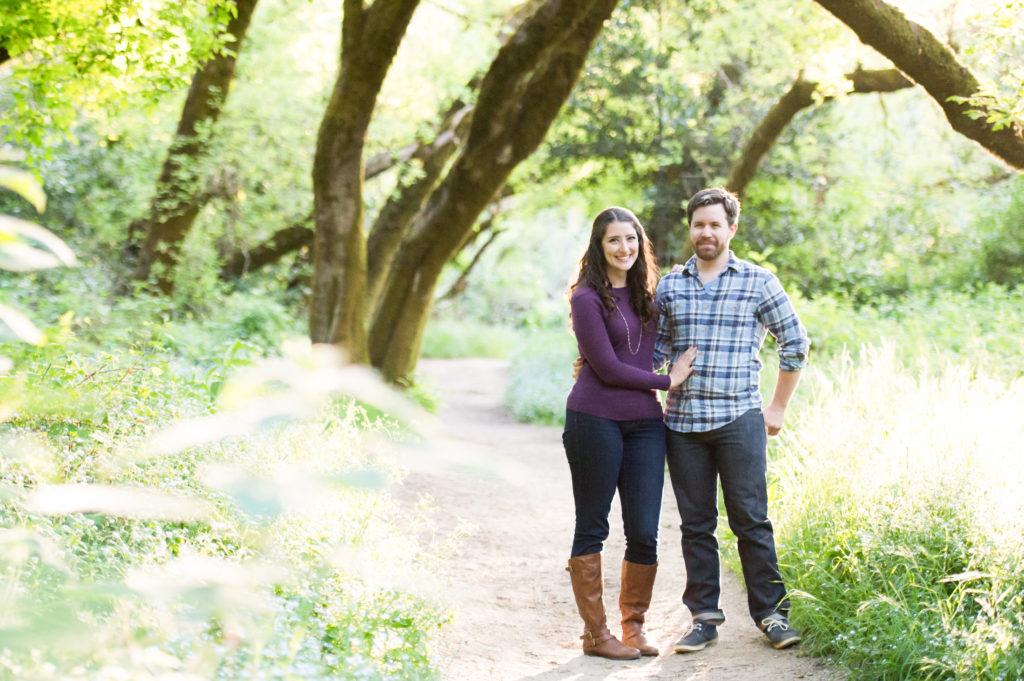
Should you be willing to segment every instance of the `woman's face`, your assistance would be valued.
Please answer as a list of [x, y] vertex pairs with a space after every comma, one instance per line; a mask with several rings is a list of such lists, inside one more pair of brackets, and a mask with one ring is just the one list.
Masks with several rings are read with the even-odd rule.
[[638, 258], [639, 240], [636, 229], [630, 222], [612, 222], [607, 226], [602, 241], [603, 250], [606, 262], [607, 274], [613, 285], [624, 287], [627, 273]]

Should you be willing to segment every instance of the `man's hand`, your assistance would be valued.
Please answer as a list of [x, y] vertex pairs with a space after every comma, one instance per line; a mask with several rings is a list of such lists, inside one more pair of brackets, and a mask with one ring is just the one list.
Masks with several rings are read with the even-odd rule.
[[774, 403], [763, 409], [763, 414], [767, 436], [775, 436], [780, 432], [783, 426], [786, 408], [776, 405]]

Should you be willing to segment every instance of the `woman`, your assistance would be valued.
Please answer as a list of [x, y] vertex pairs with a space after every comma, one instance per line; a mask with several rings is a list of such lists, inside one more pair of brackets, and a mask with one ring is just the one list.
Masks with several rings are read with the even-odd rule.
[[[563, 440], [571, 472], [576, 514], [575, 532], [568, 568], [579, 612], [584, 622], [583, 654], [619, 659], [636, 659], [643, 655], [658, 655], [657, 649], [647, 643], [643, 631], [644, 615], [650, 603], [657, 565], [657, 539], [665, 466], [665, 438], [661, 405], [655, 391], [677, 388], [691, 374], [695, 347], [678, 358], [667, 376], [651, 372], [657, 325], [653, 301], [659, 273], [650, 244], [637, 217], [625, 208], [609, 207], [595, 218], [587, 251], [580, 260], [580, 274], [570, 290], [571, 320], [584, 364], [569, 395]], [[603, 601], [602, 546], [609, 533], [608, 514], [617, 487], [620, 496], [626, 544], [619, 604], [622, 615], [623, 638], [621, 642], [608, 631]]]

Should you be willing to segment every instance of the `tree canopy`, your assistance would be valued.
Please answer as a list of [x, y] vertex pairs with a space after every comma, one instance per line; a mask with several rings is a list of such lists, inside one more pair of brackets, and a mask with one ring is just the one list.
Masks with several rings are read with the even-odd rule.
[[[452, 260], [464, 267], [457, 289], [465, 291], [468, 269], [481, 266], [483, 248], [504, 252], [518, 213], [549, 209], [570, 194], [573, 202], [630, 204], [643, 216], [663, 262], [682, 252], [682, 203], [700, 186], [724, 183], [742, 193], [749, 208], [748, 254], [802, 275], [806, 292], [855, 289], [871, 278], [864, 268], [875, 241], [856, 237], [889, 206], [908, 215], [898, 237], [930, 257], [953, 258], [942, 237], [952, 208], [933, 172], [914, 164], [913, 140], [925, 136], [949, 158], [934, 171], [982, 196], [1021, 167], [1020, 75], [1009, 66], [1024, 50], [1012, 23], [1015, 2], [940, 11], [918, 2], [794, 3], [777, 0], [642, 0], [419, 3], [414, 0], [348, 1], [340, 8], [314, 0], [194, 0], [178, 3], [111, 0], [21, 5], [0, 19], [2, 134], [34, 155], [60, 149], [63, 180], [52, 192], [64, 234], [96, 237], [114, 252], [140, 255], [138, 266], [116, 274], [118, 296], [132, 276], [192, 305], [215, 282], [267, 276], [285, 291], [305, 291], [312, 339], [338, 344], [398, 380], [410, 375], [432, 302]], [[856, 203], [890, 172], [924, 187], [903, 194], [886, 189], [876, 206]], [[95, 200], [71, 208], [75, 184], [88, 180]], [[1004, 169], [964, 146], [966, 138], [1000, 159]], [[58, 145], [68, 131], [81, 141], [79, 148]], [[876, 120], [874, 142], [860, 121]]]

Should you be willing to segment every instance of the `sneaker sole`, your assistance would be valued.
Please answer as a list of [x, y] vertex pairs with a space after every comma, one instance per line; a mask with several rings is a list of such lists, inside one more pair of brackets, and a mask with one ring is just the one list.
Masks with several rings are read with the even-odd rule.
[[772, 644], [773, 648], [781, 650], [792, 646], [801, 641], [801, 637], [797, 636], [792, 638], [786, 639], [777, 643]]
[[717, 642], [717, 638], [708, 641], [698, 646], [674, 645], [674, 653], [681, 653], [698, 652]]

